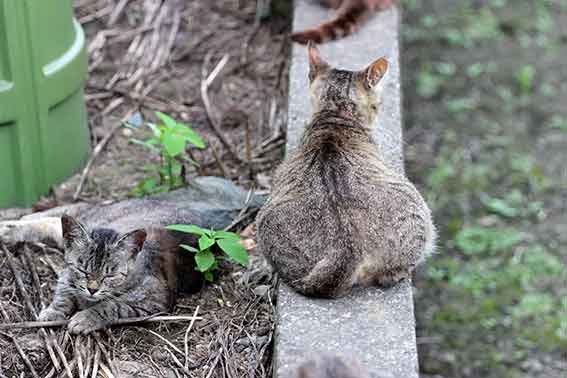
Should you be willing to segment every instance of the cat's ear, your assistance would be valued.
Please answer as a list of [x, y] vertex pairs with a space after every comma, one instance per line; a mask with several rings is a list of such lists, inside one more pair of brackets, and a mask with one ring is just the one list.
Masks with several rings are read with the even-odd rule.
[[85, 226], [72, 217], [64, 214], [61, 218], [62, 233], [65, 249], [69, 248], [75, 245], [82, 245], [87, 244], [90, 239], [88, 232]]
[[304, 364], [304, 365], [299, 367], [297, 371], [297, 378], [313, 378], [314, 376], [314, 366], [308, 366]]
[[309, 41], [307, 47], [308, 51], [309, 65], [309, 79], [311, 83], [318, 75], [327, 70], [329, 66], [321, 57], [319, 50], [313, 42]]
[[116, 243], [119, 248], [128, 251], [130, 257], [135, 257], [142, 248], [146, 239], [147, 235], [146, 231], [143, 229], [139, 229], [128, 233], [122, 236]]
[[387, 59], [383, 57], [370, 64], [363, 72], [362, 70], [362, 75], [365, 86], [369, 89], [373, 89], [380, 81], [386, 73], [389, 65]]

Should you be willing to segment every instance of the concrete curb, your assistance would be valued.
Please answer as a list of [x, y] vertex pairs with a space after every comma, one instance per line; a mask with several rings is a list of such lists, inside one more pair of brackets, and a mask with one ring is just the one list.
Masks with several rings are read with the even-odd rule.
[[[344, 298], [336, 300], [312, 299], [301, 296], [282, 284], [278, 291], [277, 308], [278, 312], [277, 335], [275, 342], [275, 377], [288, 378], [296, 366], [318, 352], [335, 353], [357, 357], [366, 367], [374, 378], [418, 378], [418, 369], [412, 291], [408, 281], [387, 290], [377, 288], [361, 289]], [[403, 173], [402, 139], [401, 134], [399, 48], [398, 40], [399, 14], [398, 9], [391, 9], [377, 15], [353, 36], [320, 46], [323, 58], [333, 65], [349, 69], [361, 69], [379, 57], [386, 56], [391, 64], [384, 83], [383, 108], [375, 129], [375, 136], [388, 164]], [[287, 145], [288, 151], [297, 145], [305, 124], [309, 121], [311, 111], [307, 89], [307, 79], [308, 65], [305, 47], [295, 44], [293, 48], [290, 75], [288, 139]], [[321, 7], [314, 1], [296, 0], [294, 17], [293, 30], [302, 30], [316, 25], [333, 17], [333, 11]]]

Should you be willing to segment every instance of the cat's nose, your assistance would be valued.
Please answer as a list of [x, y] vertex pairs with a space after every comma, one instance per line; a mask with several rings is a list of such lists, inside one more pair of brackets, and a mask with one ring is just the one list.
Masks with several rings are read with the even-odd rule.
[[94, 295], [98, 290], [98, 288], [92, 287], [87, 287], [87, 289], [91, 295]]

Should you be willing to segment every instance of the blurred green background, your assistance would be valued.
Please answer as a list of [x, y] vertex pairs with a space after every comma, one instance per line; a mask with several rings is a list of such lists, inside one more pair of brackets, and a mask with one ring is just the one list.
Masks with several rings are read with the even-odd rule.
[[406, 164], [409, 176], [425, 195], [433, 211], [440, 234], [438, 252], [422, 269], [415, 292], [421, 377], [523, 377], [559, 378], [567, 375], [567, 1], [490, 0], [486, 1], [405, 0], [402, 33], [402, 53]]

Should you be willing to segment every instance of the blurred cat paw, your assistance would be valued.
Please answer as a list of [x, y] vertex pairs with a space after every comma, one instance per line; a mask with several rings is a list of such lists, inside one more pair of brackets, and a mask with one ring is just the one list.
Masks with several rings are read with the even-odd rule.
[[66, 318], [65, 314], [62, 312], [48, 307], [40, 312], [38, 319], [40, 321], [48, 321], [61, 320], [65, 320]]
[[48, 217], [36, 220], [26, 220], [6, 221], [0, 222], [0, 241], [5, 243], [12, 244], [19, 242], [51, 242], [62, 248], [62, 235], [60, 218], [56, 217]]
[[21, 222], [17, 221], [5, 221], [0, 223], [0, 241], [11, 244], [18, 242], [25, 241], [25, 230], [22, 226]]
[[84, 335], [97, 330], [101, 329], [105, 327], [105, 323], [98, 313], [89, 309], [87, 309], [76, 313], [70, 320], [68, 325], [68, 329], [71, 334], [82, 334]]

